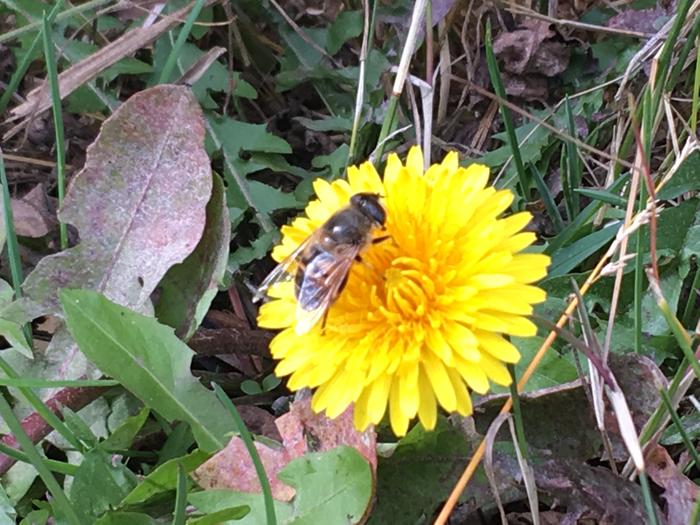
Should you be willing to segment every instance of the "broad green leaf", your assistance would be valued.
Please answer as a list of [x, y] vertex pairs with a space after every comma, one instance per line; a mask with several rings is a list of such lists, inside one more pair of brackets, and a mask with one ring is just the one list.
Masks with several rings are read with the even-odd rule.
[[327, 452], [306, 454], [290, 462], [277, 476], [280, 480], [296, 489], [294, 501], [294, 518], [288, 523], [298, 525], [358, 523], [368, 508], [372, 495], [372, 474], [370, 465], [358, 451], [351, 447], [342, 446]]
[[111, 455], [100, 450], [95, 449], [86, 453], [73, 479], [70, 492], [70, 501], [85, 514], [94, 520], [110, 509], [116, 506], [136, 485], [136, 476], [121, 463], [112, 464]]
[[170, 421], [180, 420], [189, 423], [192, 428], [195, 438], [203, 450], [212, 451], [223, 448], [227, 440], [225, 434], [234, 428], [230, 415], [218, 401], [213, 393], [205, 388], [189, 371], [193, 352], [176, 337], [172, 329], [158, 323], [155, 319], [143, 316], [110, 301], [98, 293], [87, 290], [64, 290], [61, 295], [68, 328], [84, 354], [104, 373], [120, 381], [123, 386]]
[[[212, 489], [188, 494], [188, 502], [202, 513], [211, 514], [235, 507], [246, 506], [250, 508], [250, 512], [244, 516], [240, 520], [223, 522], [226, 525], [267, 525], [264, 503], [261, 494], [237, 492], [225, 489]], [[279, 525], [292, 523], [293, 515], [292, 505], [274, 500], [276, 518]]]
[[[531, 378], [526, 385], [525, 391], [534, 391], [544, 388], [557, 386], [577, 379], [578, 375], [571, 352], [562, 355], [558, 350], [550, 349], [545, 355]], [[521, 358], [516, 367], [516, 375], [520, 377], [544, 341], [543, 337], [519, 338], [513, 337], [512, 341], [521, 354]], [[508, 388], [503, 388], [502, 392], [509, 392]]]
[[222, 141], [223, 149], [234, 159], [238, 158], [241, 152], [262, 152], [287, 154], [292, 152], [291, 147], [287, 141], [267, 131], [265, 124], [253, 124], [228, 118], [220, 119], [209, 117], [209, 123], [216, 134]]
[[132, 512], [109, 512], [96, 521], [94, 525], [156, 525], [157, 522], [147, 514]]
[[[351, 447], [342, 446], [326, 452], [307, 454], [292, 461], [278, 474], [278, 478], [296, 489], [296, 494], [291, 504], [287, 504], [275, 501], [276, 516], [279, 524], [294, 525], [342, 525], [358, 523], [369, 506], [372, 495], [372, 474], [369, 464], [358, 451]], [[248, 505], [252, 511], [236, 524], [243, 525], [256, 524], [265, 525], [265, 510], [262, 496], [258, 494], [251, 494], [220, 489], [216, 489], [189, 494], [188, 499], [200, 512], [211, 513], [229, 507], [240, 505]]]
[[[218, 175], [213, 174], [214, 179], [212, 195], [207, 206], [205, 230], [195, 250], [182, 262], [172, 267], [159, 284], [160, 294], [156, 307], [156, 315], [159, 321], [172, 327], [180, 338], [187, 340], [197, 327], [196, 310], [207, 290], [218, 290], [217, 285], [223, 277], [227, 265], [231, 230], [226, 207], [223, 183]], [[208, 307], [213, 296], [210, 300], [204, 307]]]
[[139, 483], [122, 501], [122, 505], [134, 505], [142, 503], [154, 496], [168, 491], [175, 490], [177, 481], [178, 465], [182, 465], [186, 473], [194, 470], [211, 456], [199, 450], [195, 451], [185, 456], [173, 459], [159, 466]]
[[[233, 89], [232, 95], [248, 99], [256, 99], [258, 95], [254, 87], [242, 78], [240, 72], [236, 71], [230, 72], [224, 64], [218, 60], [213, 62], [192, 87], [192, 91], [204, 109], [216, 109], [220, 106], [210, 95], [210, 91], [225, 93]], [[163, 66], [172, 49], [172, 44], [168, 38], [161, 38], [156, 41], [153, 60], [155, 65], [151, 78], [151, 83], [155, 83], [159, 77]], [[186, 42], [182, 47], [178, 56], [178, 63], [182, 71], [186, 70], [204, 55], [204, 52], [192, 43]]]
[[250, 507], [243, 505], [220, 510], [201, 517], [188, 520], [188, 525], [218, 525], [223, 522], [229, 520], [239, 520], [247, 515], [250, 511]]
[[0, 485], [0, 525], [16, 525], [16, 520], [17, 514], [10, 501], [6, 493], [4, 488]]
[[351, 38], [357, 37], [362, 34], [363, 28], [363, 15], [361, 11], [341, 11], [328, 29], [327, 38], [325, 48], [330, 55], [335, 55], [340, 49], [345, 42]]
[[295, 117], [296, 120], [309, 130], [326, 132], [329, 131], [350, 131], [352, 127], [352, 121], [350, 118], [337, 116], [327, 117], [322, 119], [314, 120], [304, 117]]
[[669, 200], [674, 199], [687, 192], [700, 190], [700, 151], [693, 151], [679, 167], [676, 172], [657, 194], [657, 198], [661, 200]]
[[422, 523], [428, 517], [433, 516], [435, 510], [442, 502], [461, 472], [470, 452], [466, 439], [457, 429], [450, 426], [443, 417], [439, 417], [435, 430], [425, 431], [420, 424], [413, 427], [405, 437], [401, 440], [391, 456], [387, 458], [380, 457], [377, 472], [377, 489], [376, 502], [368, 521], [370, 525]]

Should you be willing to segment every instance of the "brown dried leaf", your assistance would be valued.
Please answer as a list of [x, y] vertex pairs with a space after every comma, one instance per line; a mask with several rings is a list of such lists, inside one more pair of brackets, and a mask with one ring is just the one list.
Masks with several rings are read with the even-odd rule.
[[[331, 450], [341, 445], [351, 446], [358, 450], [372, 466], [373, 473], [376, 473], [376, 436], [373, 428], [361, 433], [354, 429], [352, 407], [333, 420], [312, 411], [309, 398], [295, 400], [291, 405], [289, 412], [277, 419], [276, 425], [282, 438], [282, 445], [278, 450], [260, 442], [254, 442], [270, 481], [274, 498], [283, 501], [290, 501], [295, 495], [294, 489], [281, 482], [276, 475], [291, 461], [309, 452], [319, 452]], [[241, 439], [235, 436], [227, 446], [195, 471], [193, 477], [205, 489], [226, 488], [238, 491], [256, 493], [260, 492], [260, 485], [253, 465]]]
[[519, 28], [511, 32], [503, 32], [494, 40], [493, 47], [494, 52], [502, 65], [503, 71], [519, 75], [528, 74], [539, 74], [549, 77], [555, 76], [563, 72], [569, 64], [569, 49], [566, 44], [556, 39], [557, 33], [551, 29], [551, 24], [545, 21], [530, 19], [525, 19]]
[[[602, 451], [601, 438], [596, 426], [593, 410], [578, 380], [573, 382], [520, 395], [527, 443], [534, 448], [549, 451], [555, 456], [583, 460], [599, 457]], [[657, 387], [664, 384], [663, 374], [652, 360], [644, 356], [630, 353], [622, 355], [611, 354], [609, 364], [626, 398], [638, 432], [659, 404], [660, 400]], [[484, 434], [507, 396], [486, 396], [475, 402], [475, 420], [477, 431]], [[619, 436], [615, 415], [608, 409], [606, 413], [606, 427], [611, 437], [615, 458], [624, 460], [629, 456]], [[502, 434], [498, 439], [509, 440], [508, 435]], [[655, 385], [651, 388], [640, 388], [639, 385]]]
[[24, 288], [30, 298], [43, 305], [47, 313], [59, 313], [58, 292], [61, 288], [81, 288], [97, 290], [119, 304], [138, 310], [145, 305], [156, 286], [170, 267], [184, 260], [197, 244], [205, 224], [205, 209], [212, 187], [209, 160], [203, 147], [205, 129], [201, 110], [189, 89], [181, 86], [161, 85], [134, 95], [105, 122], [95, 142], [88, 148], [85, 166], [73, 180], [59, 215], [62, 220], [78, 227], [82, 242], [77, 246], [43, 259], [25, 281]]
[[[14, 224], [17, 235], [22, 236], [36, 238], [42, 237], [46, 235], [55, 228], [57, 222], [53, 211], [45, 191], [43, 184], [38, 184], [20, 199], [12, 199], [12, 207]], [[0, 210], [2, 206], [0, 203]]]
[[669, 15], [668, 11], [661, 6], [658, 5], [652, 8], [642, 9], [627, 8], [608, 20], [605, 25], [610, 28], [621, 29], [651, 34], [656, 33], [661, 26], [659, 22], [660, 19]]
[[642, 493], [639, 485], [624, 478], [615, 475], [608, 469], [601, 467], [593, 467], [574, 460], [557, 459], [543, 462], [535, 466], [536, 481], [539, 490], [548, 493], [558, 500], [559, 506], [566, 508], [568, 512], [561, 523], [586, 523], [590, 522], [602, 525], [638, 525], [647, 522]]
[[700, 494], [700, 487], [683, 474], [665, 449], [661, 445], [657, 445], [647, 453], [645, 459], [648, 474], [655, 483], [664, 489], [663, 496], [667, 503], [666, 516], [668, 525], [684, 525], [689, 523], [695, 502]]

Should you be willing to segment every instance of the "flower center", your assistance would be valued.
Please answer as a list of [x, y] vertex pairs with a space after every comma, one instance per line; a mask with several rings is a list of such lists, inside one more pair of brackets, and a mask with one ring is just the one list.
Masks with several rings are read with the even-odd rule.
[[427, 315], [429, 304], [434, 295], [435, 290], [432, 281], [426, 274], [423, 263], [417, 259], [408, 257], [400, 257], [393, 260], [391, 265], [384, 273], [385, 306], [388, 311], [399, 315], [404, 319], [420, 320]]

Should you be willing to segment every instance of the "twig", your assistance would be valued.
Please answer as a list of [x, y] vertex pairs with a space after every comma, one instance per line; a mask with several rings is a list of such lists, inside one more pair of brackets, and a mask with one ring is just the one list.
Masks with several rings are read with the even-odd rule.
[[[46, 402], [47, 407], [58, 416], [61, 417], [61, 408], [66, 407], [76, 411], [86, 406], [96, 399], [108, 389], [104, 387], [85, 387], [81, 388], [65, 388], [60, 390]], [[48, 435], [54, 429], [36, 413], [32, 414], [24, 418], [21, 423], [22, 427], [29, 436], [34, 444]], [[0, 475], [4, 474], [17, 460], [0, 453]], [[18, 444], [14, 436], [8, 435], [0, 439], [0, 442], [10, 447], [17, 448]]]

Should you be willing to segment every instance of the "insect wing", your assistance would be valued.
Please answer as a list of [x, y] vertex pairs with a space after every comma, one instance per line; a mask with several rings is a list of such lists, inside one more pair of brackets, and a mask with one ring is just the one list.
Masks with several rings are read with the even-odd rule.
[[360, 250], [359, 246], [344, 245], [335, 248], [334, 253], [322, 252], [307, 264], [298, 293], [295, 332], [300, 335], [308, 332], [319, 322], [337, 297], [345, 283], [351, 267]]
[[254, 303], [260, 300], [266, 295], [268, 290], [274, 285], [281, 282], [286, 282], [294, 279], [299, 264], [299, 260], [307, 247], [311, 244], [317, 242], [321, 230], [316, 230], [310, 235], [289, 255], [274, 268], [267, 276], [258, 288], [253, 299]]

